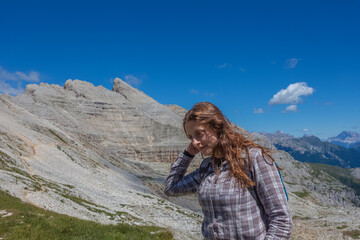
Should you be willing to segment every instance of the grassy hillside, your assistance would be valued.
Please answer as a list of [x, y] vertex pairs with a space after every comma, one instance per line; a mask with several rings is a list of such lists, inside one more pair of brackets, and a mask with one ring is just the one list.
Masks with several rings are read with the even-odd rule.
[[347, 168], [341, 168], [341, 167], [324, 164], [316, 163], [311, 163], [311, 167], [312, 166], [314, 170], [321, 170], [329, 174], [333, 177], [338, 180], [345, 185], [355, 190], [356, 194], [356, 195], [360, 196], [360, 180], [352, 176], [350, 172], [351, 170]]
[[0, 239], [12, 239], [16, 240], [23, 239], [30, 240], [35, 239], [39, 240], [44, 239], [70, 239], [74, 240], [81, 239], [87, 240], [96, 239], [140, 239], [156, 239], [163, 240], [174, 238], [168, 230], [154, 226], [134, 226], [125, 224], [111, 225], [104, 225], [90, 221], [82, 220], [42, 209], [33, 206], [23, 202], [21, 200], [11, 196], [7, 192], [0, 191]]

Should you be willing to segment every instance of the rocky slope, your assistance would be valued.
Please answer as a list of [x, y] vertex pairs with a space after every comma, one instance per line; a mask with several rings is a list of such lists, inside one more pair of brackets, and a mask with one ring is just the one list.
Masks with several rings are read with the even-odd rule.
[[[0, 94], [0, 189], [20, 198], [37, 206], [80, 218], [106, 223], [127, 222], [137, 224], [153, 224], [171, 229], [174, 233], [176, 239], [201, 239], [200, 227], [201, 219], [200, 209], [195, 195], [178, 198], [169, 198], [162, 195], [163, 184], [169, 169], [170, 162], [184, 149], [188, 142], [182, 131], [182, 120], [185, 110], [177, 106], [163, 106], [142, 92], [131, 87], [119, 79], [115, 79], [113, 91], [78, 80], [67, 80], [64, 87], [45, 84], [27, 86], [25, 94], [14, 97]], [[322, 236], [323, 231], [337, 239], [343, 235], [337, 226], [347, 225], [346, 229], [353, 230], [360, 224], [359, 198], [353, 190], [345, 186], [328, 174], [309, 165], [295, 160], [285, 151], [274, 152], [274, 156], [283, 168], [283, 176], [290, 198], [289, 202], [295, 223], [293, 239], [306, 239], [310, 236]], [[254, 137], [270, 148], [275, 149], [270, 140], [262, 135], [255, 133]], [[195, 169], [202, 159], [196, 159], [190, 169]], [[316, 227], [322, 225], [331, 226], [331, 229]], [[304, 235], [303, 229], [307, 229], [308, 235]]]

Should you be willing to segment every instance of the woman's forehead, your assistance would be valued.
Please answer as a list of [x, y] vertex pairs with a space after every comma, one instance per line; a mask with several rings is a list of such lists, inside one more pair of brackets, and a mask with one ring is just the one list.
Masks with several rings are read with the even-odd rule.
[[195, 121], [191, 121], [193, 120], [189, 121], [185, 124], [185, 129], [188, 133], [189, 132], [201, 129], [206, 129], [206, 125], [201, 123], [199, 123]]

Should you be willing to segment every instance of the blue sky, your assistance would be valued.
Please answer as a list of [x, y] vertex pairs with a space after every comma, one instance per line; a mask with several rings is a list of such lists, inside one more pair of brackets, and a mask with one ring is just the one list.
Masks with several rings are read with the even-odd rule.
[[62, 86], [67, 79], [78, 79], [90, 82], [96, 86], [101, 85], [111, 90], [113, 79], [119, 77], [163, 104], [176, 104], [188, 109], [197, 101], [209, 101], [215, 103], [231, 121], [250, 131], [274, 132], [278, 130], [297, 136], [312, 134], [324, 139], [336, 135], [344, 130], [360, 132], [360, 16], [360, 0], [340, 1], [173, 1], [15, 1], [0, 1], [0, 92], [15, 95], [24, 92], [25, 84], [45, 82]]

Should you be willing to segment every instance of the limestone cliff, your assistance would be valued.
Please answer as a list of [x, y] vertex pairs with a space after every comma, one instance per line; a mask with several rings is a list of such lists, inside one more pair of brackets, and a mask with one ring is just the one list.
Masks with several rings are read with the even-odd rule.
[[[174, 232], [176, 239], [199, 239], [201, 216], [195, 195], [182, 198], [167, 198], [162, 193], [163, 184], [170, 164], [188, 143], [182, 129], [182, 119], [186, 111], [178, 106], [164, 106], [142, 92], [130, 86], [119, 79], [115, 79], [112, 91], [80, 80], [67, 80], [63, 86], [43, 84], [27, 86], [25, 93], [16, 97], [0, 94], [0, 189], [40, 207], [77, 217], [105, 223], [127, 222], [139, 224], [153, 224], [169, 228]], [[312, 169], [309, 165], [297, 161], [285, 152], [281, 151], [273, 154], [283, 169], [284, 181], [289, 193], [291, 210], [294, 216], [311, 221], [311, 226], [320, 221], [329, 221], [336, 225], [338, 220], [330, 218], [341, 213], [328, 212], [340, 208], [353, 213], [349, 218], [359, 219], [360, 209], [352, 207], [359, 204], [359, 196], [326, 173]], [[266, 137], [259, 135], [253, 135], [265, 145], [275, 150], [274, 147]], [[198, 158], [190, 168], [194, 169], [200, 163]]]

